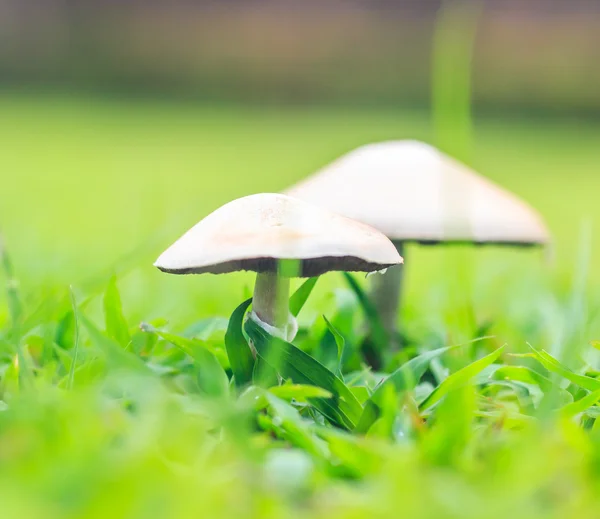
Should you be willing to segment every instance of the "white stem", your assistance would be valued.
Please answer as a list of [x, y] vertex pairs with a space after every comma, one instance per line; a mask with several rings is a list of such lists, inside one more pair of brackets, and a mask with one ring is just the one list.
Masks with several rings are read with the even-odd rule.
[[295, 318], [289, 313], [289, 298], [290, 282], [288, 277], [280, 276], [274, 273], [258, 273], [256, 280], [254, 291], [251, 317], [268, 332], [285, 340], [290, 341], [295, 337], [297, 330], [297, 326]]
[[[387, 331], [394, 345], [394, 339], [397, 329], [397, 322], [398, 322], [403, 273], [403, 264], [389, 267], [385, 273], [374, 275], [372, 279], [371, 297], [379, 313], [384, 327]], [[400, 255], [403, 255], [403, 242], [396, 242], [395, 245]]]

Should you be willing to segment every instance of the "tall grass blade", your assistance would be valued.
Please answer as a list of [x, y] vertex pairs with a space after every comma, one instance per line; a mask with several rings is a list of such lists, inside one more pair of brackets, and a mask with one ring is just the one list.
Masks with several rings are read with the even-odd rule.
[[371, 338], [376, 351], [372, 352], [375, 356], [373, 364], [381, 364], [385, 352], [387, 351], [389, 343], [389, 336], [383, 325], [381, 318], [375, 306], [351, 274], [344, 272], [342, 273], [348, 284], [356, 296], [367, 318], [371, 333]]
[[74, 292], [72, 287], [70, 287], [70, 295], [73, 314], [73, 325], [74, 329], [73, 346], [73, 351], [72, 358], [69, 370], [67, 386], [69, 390], [73, 390], [75, 372], [78, 360], [79, 346], [79, 324], [77, 304]]
[[531, 355], [549, 371], [561, 376], [574, 384], [590, 391], [595, 391], [600, 389], [600, 380], [573, 372], [572, 370], [565, 366], [550, 354], [543, 350], [538, 350], [530, 345], [529, 346], [532, 351]]
[[335, 367], [333, 370], [338, 377], [342, 378], [342, 360], [344, 352], [345, 343], [345, 339], [335, 327], [330, 322], [325, 315], [323, 315], [328, 331], [334, 339], [337, 349], [337, 356], [335, 362]]
[[128, 345], [131, 339], [126, 320], [123, 311], [121, 299], [117, 284], [116, 276], [112, 276], [108, 284], [104, 295], [103, 302], [106, 330], [107, 335], [124, 347]]
[[239, 305], [234, 311], [231, 316], [225, 337], [225, 344], [229, 360], [237, 387], [242, 387], [251, 382], [254, 368], [254, 358], [242, 330], [244, 316], [252, 301], [251, 297]]
[[319, 278], [317, 277], [313, 277], [306, 280], [294, 293], [290, 298], [289, 305], [290, 311], [293, 316], [297, 317], [309, 297], [317, 282]]
[[15, 276], [12, 262], [1, 236], [0, 237], [0, 262], [5, 278], [5, 284], [9, 310], [10, 315], [13, 328], [17, 329], [22, 317], [23, 308], [18, 288], [18, 282]]

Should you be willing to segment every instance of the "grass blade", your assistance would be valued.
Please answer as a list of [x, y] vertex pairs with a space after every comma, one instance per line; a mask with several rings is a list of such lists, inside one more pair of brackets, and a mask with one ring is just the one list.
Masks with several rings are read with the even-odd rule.
[[79, 346], [79, 325], [77, 305], [75, 295], [73, 291], [72, 287], [70, 287], [70, 295], [72, 307], [73, 315], [74, 334], [73, 345], [73, 354], [69, 370], [67, 387], [70, 391], [73, 387], [76, 365], [77, 365]]
[[93, 343], [103, 352], [107, 359], [115, 368], [119, 369], [123, 368], [145, 374], [150, 374], [151, 371], [140, 358], [129, 352], [124, 349], [112, 339], [101, 332], [94, 323], [76, 309], [75, 309], [77, 316], [76, 318], [86, 330]]
[[332, 398], [333, 396], [330, 392], [322, 388], [310, 385], [294, 384], [284, 384], [277, 386], [271, 387], [268, 391], [281, 399], [289, 401], [293, 399], [299, 402], [305, 402], [312, 398]]
[[594, 405], [600, 400], [600, 389], [599, 389], [590, 393], [578, 400], [569, 404], [565, 405], [560, 411], [561, 415], [566, 418], [571, 418], [577, 415], [586, 411]]
[[152, 333], [175, 346], [194, 359], [202, 358], [198, 351], [203, 350], [207, 351], [218, 359], [221, 365], [228, 366], [228, 361], [223, 351], [214, 347], [211, 343], [198, 339], [192, 339], [156, 329], [155, 327], [148, 323], [142, 323], [141, 326], [142, 331]]
[[251, 297], [239, 305], [234, 311], [231, 316], [225, 337], [225, 344], [229, 360], [237, 387], [242, 387], [251, 382], [254, 365], [254, 358], [251, 350], [243, 334], [242, 328], [244, 316], [252, 301]]
[[335, 364], [335, 369], [333, 370], [341, 379], [342, 373], [342, 359], [344, 351], [345, 343], [345, 339], [334, 326], [330, 322], [324, 314], [322, 319], [324, 319], [328, 329], [328, 333], [330, 333], [334, 340], [337, 348], [337, 358]]
[[407, 362], [390, 375], [378, 386], [369, 400], [365, 403], [364, 410], [356, 429], [358, 433], [366, 433], [374, 423], [380, 417], [383, 400], [388, 386], [393, 385], [397, 392], [405, 391], [409, 391], [415, 388], [426, 371], [431, 361], [454, 347], [452, 345], [423, 353]]
[[11, 260], [0, 235], [0, 263], [5, 276], [6, 288], [9, 310], [13, 328], [17, 328], [20, 322], [23, 308], [18, 289], [18, 282], [15, 277]]
[[532, 356], [537, 360], [549, 371], [559, 375], [568, 380], [574, 384], [590, 391], [595, 391], [600, 389], [600, 380], [583, 375], [577, 374], [562, 364], [555, 358], [544, 350], [536, 350], [532, 345], [528, 344], [533, 353]]
[[207, 396], [220, 397], [226, 396], [229, 392], [229, 379], [215, 355], [204, 348], [196, 348], [194, 356], [197, 380], [199, 387]]
[[428, 409], [450, 392], [467, 384], [475, 376], [488, 366], [494, 363], [500, 356], [506, 347], [502, 346], [493, 352], [482, 358], [470, 364], [447, 377], [426, 399], [420, 406], [421, 411]]
[[122, 303], [117, 285], [116, 276], [112, 276], [108, 284], [104, 295], [103, 302], [106, 330], [107, 335], [124, 347], [128, 345], [131, 339], [126, 320], [123, 313]]
[[351, 274], [343, 272], [344, 277], [356, 296], [368, 320], [371, 332], [371, 336], [375, 350], [374, 354], [376, 358], [370, 364], [381, 364], [381, 359], [389, 344], [389, 337], [387, 332], [384, 327], [377, 309]]
[[313, 277], [306, 280], [294, 293], [290, 298], [289, 305], [290, 311], [294, 317], [297, 317], [307, 300], [315, 286], [319, 278], [317, 277]]

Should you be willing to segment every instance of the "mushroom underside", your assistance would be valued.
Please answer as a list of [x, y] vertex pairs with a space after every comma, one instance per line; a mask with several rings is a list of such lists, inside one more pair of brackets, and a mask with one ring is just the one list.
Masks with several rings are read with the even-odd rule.
[[285, 259], [269, 257], [262, 257], [236, 260], [198, 267], [170, 268], [158, 266], [161, 271], [173, 274], [201, 274], [206, 273], [221, 274], [239, 271], [251, 271], [259, 273], [278, 273], [279, 265], [282, 261], [298, 261], [298, 271], [294, 273], [293, 277], [311, 277], [318, 276], [330, 271], [365, 272], [372, 272], [385, 269], [394, 264], [385, 264], [375, 263], [353, 256], [324, 256], [307, 259]]

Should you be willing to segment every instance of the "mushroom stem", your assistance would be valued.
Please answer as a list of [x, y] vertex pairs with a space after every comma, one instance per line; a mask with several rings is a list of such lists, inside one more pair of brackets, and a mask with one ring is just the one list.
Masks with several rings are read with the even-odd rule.
[[282, 338], [289, 340], [287, 330], [290, 319], [289, 304], [289, 297], [290, 281], [288, 277], [281, 276], [275, 273], [258, 273], [254, 289], [253, 302], [253, 311], [261, 322], [280, 331]]
[[[385, 273], [373, 277], [371, 292], [371, 298], [381, 318], [382, 324], [387, 332], [393, 348], [399, 346], [396, 336], [402, 286], [403, 271], [401, 265], [396, 265], [387, 269]], [[400, 255], [404, 256], [404, 246], [403, 242], [393, 242]]]

